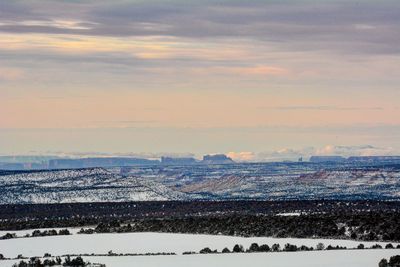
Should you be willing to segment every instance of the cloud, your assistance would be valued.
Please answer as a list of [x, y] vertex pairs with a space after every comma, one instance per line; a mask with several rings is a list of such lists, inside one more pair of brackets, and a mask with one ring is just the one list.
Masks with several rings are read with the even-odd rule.
[[345, 146], [325, 145], [327, 146], [317, 149], [316, 148], [315, 154], [318, 155], [337, 155], [346, 157], [353, 156], [382, 156], [391, 155], [395, 153], [394, 149], [390, 147], [385, 148], [381, 147], [376, 147], [371, 145], [353, 146]]
[[[99, 157], [129, 157], [138, 158], [155, 159], [159, 159], [162, 157], [195, 157], [195, 155], [191, 153], [169, 153], [165, 152], [155, 153], [148, 152], [136, 153], [131, 152], [123, 153], [108, 153], [104, 152], [82, 151], [56, 151], [50, 150], [48, 151], [31, 151], [27, 152], [22, 155], [16, 154], [18, 155], [14, 155], [16, 160], [20, 156], [25, 157], [23, 156], [34, 157], [53, 157], [72, 158], [76, 158]], [[2, 156], [10, 156], [5, 154], [0, 154]]]
[[284, 106], [264, 107], [259, 107], [261, 108], [277, 110], [308, 110], [329, 111], [343, 111], [362, 110], [383, 110], [383, 108], [381, 107], [353, 107], [333, 106], [320, 106], [316, 105], [316, 106], [309, 105], [307, 106]]
[[359, 30], [373, 30], [377, 28], [377, 27], [372, 25], [366, 24], [355, 24], [354, 27]]
[[111, 120], [107, 121], [90, 121], [92, 122], [88, 123], [94, 127], [120, 127], [124, 128], [127, 127], [131, 127], [140, 125], [141, 126], [151, 125], [153, 126], [159, 123], [161, 121], [153, 120]]
[[[86, 62], [90, 61], [119, 63], [129, 65], [136, 64], [143, 61], [152, 62], [160, 64], [164, 62], [170, 67], [170, 63], [166, 63], [166, 61], [177, 60], [178, 65], [193, 65], [194, 61], [197, 69], [202, 70], [199, 66], [204, 67], [208, 65], [217, 63], [222, 64], [228, 62], [238, 61], [251, 55], [245, 45], [230, 45], [228, 41], [209, 42], [205, 41], [200, 44], [192, 40], [183, 40], [171, 37], [154, 36], [140, 37], [134, 37], [90, 36], [59, 34], [60, 35], [27, 34], [13, 34], [5, 33], [0, 43], [0, 53], [9, 59], [14, 59], [39, 56], [45, 59], [50, 59], [68, 61], [80, 60]], [[259, 74], [279, 74], [286, 71], [281, 68], [259, 64], [250, 66], [234, 66], [226, 67], [222, 66], [218, 67], [214, 66], [215, 71], [235, 73], [243, 72]]]
[[256, 0], [243, 2], [233, 1], [187, 1], [183, 3], [177, 0], [169, 1], [104, 1], [26, 1], [28, 2], [6, 1], [1, 7], [0, 31], [14, 33], [63, 33], [93, 36], [169, 36], [179, 38], [203, 39], [208, 38], [244, 38], [274, 43], [283, 49], [294, 51], [320, 50], [364, 54], [400, 54], [399, 45], [400, 37], [397, 33], [400, 28], [399, 18], [400, 4], [395, 1], [364, 1], [359, 3], [339, 1], [310, 2], [305, 0], [297, 1], [260, 1]]
[[278, 67], [262, 65], [256, 65], [258, 66], [244, 67], [233, 67], [229, 68], [229, 67], [225, 68], [221, 68], [222, 71], [230, 72], [234, 74], [243, 75], [281, 75], [289, 73], [286, 69]]
[[253, 66], [242, 66], [244, 67], [238, 66], [207, 66], [200, 68], [197, 67], [191, 68], [192, 73], [197, 74], [215, 74], [219, 75], [222, 74], [229, 75], [252, 76], [279, 76], [286, 75], [290, 72], [286, 69], [282, 68], [273, 66], [261, 65], [257, 65]]
[[244, 161], [253, 161], [255, 158], [255, 154], [252, 152], [228, 152], [226, 155], [231, 158], [235, 161], [241, 162]]
[[256, 157], [256, 161], [264, 161], [268, 162], [273, 161], [280, 161], [289, 160], [296, 161], [300, 158], [304, 157], [305, 155], [312, 154], [314, 149], [312, 148], [295, 149], [291, 148], [284, 148], [273, 151], [257, 153]]
[[53, 19], [51, 20], [33, 20], [13, 21], [9, 21], [5, 20], [0, 22], [0, 26], [3, 30], [8, 29], [12, 32], [13, 27], [17, 32], [19, 27], [24, 28], [29, 32], [29, 28], [35, 29], [40, 29], [40, 28], [44, 29], [48, 28], [51, 33], [51, 28], [55, 29], [78, 30], [90, 30], [96, 23], [82, 21], [66, 20]]
[[356, 156], [387, 156], [394, 155], [400, 153], [391, 147], [378, 147], [370, 145], [349, 146], [333, 145], [327, 145], [322, 147], [306, 147], [298, 149], [288, 148], [284, 148], [269, 152], [262, 152], [255, 155], [254, 161], [278, 161], [287, 160], [296, 161], [300, 158], [306, 160], [315, 155], [320, 156], [341, 156], [345, 157]]

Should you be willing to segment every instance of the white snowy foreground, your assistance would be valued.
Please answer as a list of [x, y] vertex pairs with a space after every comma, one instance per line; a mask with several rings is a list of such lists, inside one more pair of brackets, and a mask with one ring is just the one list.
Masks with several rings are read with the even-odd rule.
[[[245, 266], [258, 267], [377, 267], [379, 262], [383, 258], [389, 258], [400, 253], [400, 249], [386, 250], [383, 249], [379, 250], [356, 250], [296, 252], [260, 253], [222, 254], [195, 255], [157, 256], [152, 256], [92, 257], [83, 257], [85, 261], [89, 261], [93, 263], [102, 263], [109, 267], [223, 267], [227, 266], [232, 267], [241, 267]], [[13, 263], [18, 262], [15, 260], [7, 260], [5, 261], [0, 261], [0, 267], [11, 267]]]
[[[75, 234], [78, 229], [70, 229], [73, 234], [66, 236], [54, 236], [23, 238], [19, 238], [4, 240], [0, 240], [0, 253], [9, 258], [13, 258], [20, 254], [26, 257], [42, 256], [47, 253], [54, 255], [77, 254], [93, 253], [98, 254], [106, 254], [111, 250], [115, 253], [145, 253], [172, 252], [179, 254], [185, 251], [193, 251], [197, 252], [206, 247], [220, 251], [227, 246], [231, 250], [235, 244], [240, 244], [247, 248], [253, 243], [266, 244], [270, 246], [275, 243], [279, 243], [283, 247], [287, 242], [298, 246], [304, 245], [314, 247], [320, 242], [326, 245], [324, 246], [333, 245], [345, 246], [348, 248], [355, 248], [358, 244], [362, 243], [367, 247], [377, 243], [383, 246], [388, 243], [380, 242], [362, 242], [347, 240], [323, 239], [280, 238], [262, 237], [249, 237], [251, 238], [216, 235], [171, 234], [167, 233], [130, 233], [94, 234], [90, 235], [84, 234]], [[28, 231], [10, 231], [17, 234], [17, 236], [21, 236]]]
[[[0, 240], [0, 253], [9, 259], [21, 254], [26, 257], [38, 256], [42, 256], [46, 253], [56, 255], [94, 253], [99, 254], [106, 254], [111, 250], [115, 253], [144, 253], [173, 252], [179, 254], [186, 251], [193, 251], [197, 252], [206, 247], [220, 251], [227, 246], [231, 250], [235, 244], [240, 244], [247, 248], [253, 243], [266, 244], [270, 246], [275, 243], [279, 243], [282, 247], [287, 243], [293, 244], [298, 246], [305, 245], [314, 247], [320, 242], [326, 245], [335, 245], [345, 246], [348, 248], [355, 248], [358, 244], [363, 243], [365, 247], [369, 247], [377, 243], [383, 245], [388, 244], [383, 242], [363, 242], [347, 240], [323, 239], [274, 238], [268, 237], [249, 237], [251, 238], [227, 236], [160, 233], [111, 233], [109, 234], [74, 234], [66, 236], [54, 236], [10, 239], [6, 240]], [[21, 235], [17, 232], [17, 236]]]
[[[367, 248], [377, 243], [385, 246], [385, 242], [361, 242], [348, 240], [320, 239], [304, 239], [255, 237], [247, 238], [241, 237], [160, 233], [130, 233], [94, 234], [90, 235], [82, 234], [76, 234], [77, 228], [70, 231], [75, 234], [67, 236], [55, 236], [11, 239], [7, 240], [0, 240], [0, 253], [9, 258], [13, 258], [20, 254], [26, 257], [42, 256], [46, 253], [53, 255], [96, 253], [97, 254], [106, 254], [111, 250], [115, 253], [142, 253], [175, 252], [177, 256], [133, 256], [111, 257], [83, 257], [92, 262], [106, 263], [107, 267], [149, 266], [167, 267], [194, 266], [219, 266], [243, 266], [250, 263], [254, 266], [304, 266], [361, 267], [376, 266], [381, 258], [400, 254], [400, 250], [387, 250], [383, 249], [373, 250], [322, 251], [302, 252], [259, 253], [243, 254], [193, 255], [179, 255], [186, 251], [193, 251], [197, 252], [204, 247], [221, 250], [225, 247], [231, 249], [236, 244], [240, 244], [247, 248], [253, 243], [273, 245], [278, 242], [282, 247], [287, 243], [299, 245], [315, 246], [320, 242], [326, 245], [337, 245], [355, 248], [358, 244], [363, 243]], [[14, 261], [0, 261], [0, 266], [11, 266]], [[31, 231], [10, 231], [17, 233], [17, 237]]]

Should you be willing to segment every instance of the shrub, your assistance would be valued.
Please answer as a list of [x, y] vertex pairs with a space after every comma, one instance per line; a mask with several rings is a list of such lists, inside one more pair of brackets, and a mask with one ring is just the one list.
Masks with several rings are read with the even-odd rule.
[[63, 229], [58, 231], [60, 232], [57, 234], [62, 235], [70, 235], [70, 233], [68, 229]]
[[284, 248], [284, 251], [287, 251], [292, 252], [297, 251], [297, 246], [292, 244], [287, 243]]
[[322, 243], [318, 243], [316, 247], [317, 250], [324, 250], [325, 249], [325, 245]]
[[374, 244], [376, 245], [371, 246], [371, 249], [382, 249], [382, 246], [378, 244]]
[[226, 246], [222, 251], [222, 253], [230, 253], [230, 251]]
[[236, 244], [233, 249], [232, 251], [236, 253], [239, 253], [244, 252], [243, 246], [241, 245]]
[[381, 267], [388, 267], [388, 261], [386, 259], [382, 259], [379, 263], [378, 266]]
[[201, 249], [199, 253], [202, 254], [208, 254], [212, 253], [212, 250], [210, 248], [206, 247], [207, 248], [203, 248], [202, 251]]
[[280, 245], [278, 244], [273, 244], [272, 247], [272, 251], [276, 252], [279, 251], [280, 251]]
[[270, 251], [270, 247], [268, 245], [264, 244], [260, 246], [259, 249], [260, 252], [269, 252]]
[[390, 243], [386, 245], [385, 248], [386, 249], [392, 249], [395, 247]]
[[395, 255], [397, 256], [392, 256], [389, 261], [389, 266], [392, 267], [400, 267], [400, 255]]
[[259, 245], [256, 243], [252, 243], [248, 250], [250, 252], [258, 252], [259, 250]]

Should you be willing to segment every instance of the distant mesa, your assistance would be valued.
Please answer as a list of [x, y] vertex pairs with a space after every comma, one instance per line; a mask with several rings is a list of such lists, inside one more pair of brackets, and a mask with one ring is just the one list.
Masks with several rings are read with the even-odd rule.
[[[180, 157], [164, 156], [158, 159], [151, 159], [135, 157], [114, 157], [110, 156], [106, 157], [68, 158], [66, 157], [62, 158], [58, 156], [0, 156], [0, 170], [30, 170], [63, 169], [78, 169], [102, 167], [104, 168], [119, 167], [126, 167], [158, 165], [160, 166], [175, 165], [180, 166], [191, 165], [224, 164], [232, 164], [236, 163], [233, 159], [224, 154], [213, 154], [203, 156], [202, 160], [191, 157]], [[350, 164], [355, 166], [369, 164], [400, 164], [400, 156], [351, 156], [347, 158], [342, 156], [336, 155], [323, 156], [319, 155], [314, 155], [309, 158], [309, 162], [315, 163]], [[304, 158], [299, 158], [298, 162], [304, 162]], [[292, 162], [290, 161], [284, 161], [280, 160], [279, 162]]]
[[202, 161], [198, 161], [194, 158], [190, 157], [161, 157], [161, 160], [153, 160], [142, 158], [114, 157], [83, 158], [75, 159], [53, 159], [49, 161], [48, 169], [77, 169], [81, 168], [110, 167], [125, 167], [143, 165], [157, 165], [161, 164], [166, 165], [181, 165], [204, 164], [224, 164], [235, 163], [232, 159], [223, 154], [218, 154], [216, 155], [208, 155], [204, 156]]
[[223, 154], [217, 154], [213, 155], [207, 155], [203, 156], [203, 160], [200, 162], [203, 164], [230, 164], [235, 163], [231, 158]]
[[345, 163], [343, 162], [352, 163], [392, 163], [400, 161], [400, 156], [352, 156], [348, 158], [347, 158], [340, 156], [313, 156], [310, 158], [310, 162], [317, 163]]
[[49, 169], [58, 169], [83, 168], [106, 167], [123, 167], [137, 165], [152, 165], [159, 164], [159, 160], [152, 160], [140, 158], [111, 157], [107, 157], [105, 158], [92, 158], [70, 159], [55, 159], [49, 161]]
[[313, 156], [310, 158], [310, 162], [316, 163], [329, 162], [345, 162], [346, 160], [347, 159], [341, 156]]
[[370, 162], [372, 163], [377, 162], [394, 161], [398, 161], [400, 160], [400, 156], [355, 156], [347, 158], [347, 161], [352, 162]]

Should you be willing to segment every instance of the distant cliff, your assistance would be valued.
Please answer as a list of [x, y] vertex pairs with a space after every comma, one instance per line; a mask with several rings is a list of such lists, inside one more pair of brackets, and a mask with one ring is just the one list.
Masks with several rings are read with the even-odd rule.
[[216, 154], [214, 155], [205, 155], [202, 160], [201, 163], [206, 164], [230, 164], [235, 163], [232, 159], [223, 154]]
[[354, 157], [349, 157], [347, 160], [351, 162], [383, 162], [400, 161], [400, 156], [352, 156]]
[[347, 158], [340, 156], [313, 156], [310, 158], [310, 162], [317, 163], [325, 163], [329, 162], [334, 163], [366, 163], [399, 163], [400, 161], [400, 156], [354, 156]]
[[345, 162], [346, 160], [347, 159], [341, 156], [313, 156], [310, 158], [310, 162], [318, 163], [325, 162]]
[[49, 161], [49, 169], [71, 169], [82, 168], [105, 167], [112, 167], [116, 166], [120, 167], [136, 165], [153, 165], [161, 163], [157, 160], [153, 160], [137, 158], [113, 157], [107, 157], [103, 158], [91, 158], [69, 159], [55, 159]]

